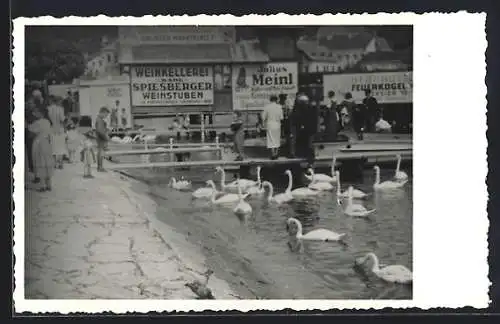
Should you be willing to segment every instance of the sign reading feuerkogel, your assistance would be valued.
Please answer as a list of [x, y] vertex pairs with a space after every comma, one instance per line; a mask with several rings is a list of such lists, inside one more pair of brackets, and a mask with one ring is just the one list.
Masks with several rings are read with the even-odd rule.
[[233, 87], [233, 110], [262, 110], [269, 102], [271, 95], [276, 95], [285, 94], [289, 96], [295, 96], [298, 90], [298, 70], [297, 63], [271, 63], [259, 65], [241, 65], [233, 66], [232, 79]]
[[132, 104], [135, 106], [161, 106], [184, 105], [208, 105], [213, 104], [213, 74], [212, 67], [202, 66], [189, 67], [185, 66], [159, 66], [153, 67], [137, 66], [131, 68], [131, 82]]
[[413, 87], [412, 72], [381, 72], [379, 73], [343, 74], [338, 74], [324, 75], [323, 79], [324, 95], [326, 99], [329, 91], [332, 90], [336, 93], [337, 100], [342, 100], [347, 92], [350, 92], [355, 100], [359, 102], [364, 98], [364, 89], [370, 89], [372, 96], [376, 98], [379, 103], [412, 103], [412, 89]]

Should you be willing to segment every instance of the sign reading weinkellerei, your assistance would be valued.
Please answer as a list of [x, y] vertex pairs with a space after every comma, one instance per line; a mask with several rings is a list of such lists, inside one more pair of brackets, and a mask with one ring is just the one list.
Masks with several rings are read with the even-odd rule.
[[323, 76], [324, 97], [327, 98], [328, 93], [331, 89], [336, 93], [336, 97], [338, 101], [342, 100], [347, 92], [351, 93], [355, 101], [360, 102], [364, 97], [364, 89], [370, 89], [372, 96], [376, 98], [379, 103], [412, 103], [413, 80], [411, 71], [403, 72], [380, 72], [370, 73], [348, 74], [327, 74]]
[[233, 66], [233, 110], [262, 110], [269, 102], [271, 95], [275, 95], [286, 94], [288, 97], [295, 96], [298, 90], [298, 70], [297, 63], [270, 63], [266, 64], [240, 65]]
[[135, 106], [162, 106], [185, 105], [209, 105], [213, 104], [213, 74], [212, 67], [204, 66], [137, 66], [132, 68], [131, 81], [132, 104]]

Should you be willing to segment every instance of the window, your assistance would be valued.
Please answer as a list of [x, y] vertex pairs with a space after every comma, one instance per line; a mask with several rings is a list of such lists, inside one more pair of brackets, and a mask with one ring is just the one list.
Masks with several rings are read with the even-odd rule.
[[328, 54], [328, 57], [332, 57], [333, 55], [330, 51]]
[[111, 54], [107, 54], [107, 61], [109, 62], [113, 61], [112, 60]]
[[[215, 65], [214, 68], [214, 86], [215, 90], [231, 89], [232, 87], [232, 73], [231, 66], [229, 65]], [[242, 75], [242, 77], [246, 77], [246, 75]]]

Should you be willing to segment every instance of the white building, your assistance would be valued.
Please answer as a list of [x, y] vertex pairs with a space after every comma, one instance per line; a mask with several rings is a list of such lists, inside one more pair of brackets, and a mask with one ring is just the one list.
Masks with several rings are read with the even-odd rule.
[[300, 39], [297, 44], [298, 49], [302, 52], [302, 57], [299, 66], [300, 72], [305, 73], [339, 72], [353, 66], [357, 63], [367, 54], [382, 51], [392, 51], [392, 50], [385, 39], [365, 30], [361, 27], [321, 27], [315, 36]]
[[119, 75], [118, 52], [119, 51], [118, 47], [119, 45], [117, 40], [113, 41], [109, 41], [107, 37], [104, 36], [101, 41], [101, 48], [99, 52], [92, 55], [87, 55], [88, 59], [87, 58], [86, 69], [84, 75], [85, 78], [93, 79], [102, 78], [102, 77]]

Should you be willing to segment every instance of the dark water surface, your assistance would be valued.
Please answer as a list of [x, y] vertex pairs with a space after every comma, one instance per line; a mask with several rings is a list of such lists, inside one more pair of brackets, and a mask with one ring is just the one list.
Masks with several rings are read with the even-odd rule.
[[[230, 283], [236, 291], [243, 292], [243, 295], [275, 299], [412, 299], [412, 286], [389, 284], [371, 276], [367, 277], [353, 269], [354, 260], [368, 252], [374, 251], [383, 265], [400, 264], [412, 269], [412, 177], [403, 189], [387, 193], [376, 193], [363, 201], [366, 209], [377, 208], [376, 212], [370, 219], [354, 218], [344, 215], [341, 207], [337, 206], [334, 192], [323, 193], [312, 200], [301, 202], [296, 201], [280, 206], [268, 203], [264, 198], [253, 197], [247, 200], [254, 210], [250, 218], [242, 219], [234, 215], [231, 207], [212, 206], [207, 200], [193, 200], [190, 193], [176, 191], [168, 187], [168, 180], [174, 174], [164, 170], [135, 170], [128, 172], [149, 184], [149, 194], [158, 204], [156, 217], [185, 235], [190, 242], [199, 246], [206, 258], [207, 265], [214, 270], [218, 277]], [[294, 217], [302, 221], [304, 234], [313, 229], [322, 228], [348, 234], [348, 246], [337, 243], [303, 242], [301, 251], [291, 251], [288, 245], [289, 235], [284, 227], [287, 217]], [[219, 187], [220, 176], [211, 168], [206, 170], [176, 171], [177, 178], [181, 175], [192, 181], [194, 189], [204, 186], [206, 180], [213, 179]], [[341, 183], [344, 191], [350, 183], [364, 192], [373, 192], [374, 171], [366, 169], [362, 180]], [[274, 172], [272, 179], [267, 172], [263, 172], [278, 192], [282, 192], [286, 186], [287, 178], [282, 172]], [[381, 170], [382, 181], [391, 177], [394, 170]], [[233, 177], [228, 174], [226, 182]]]

